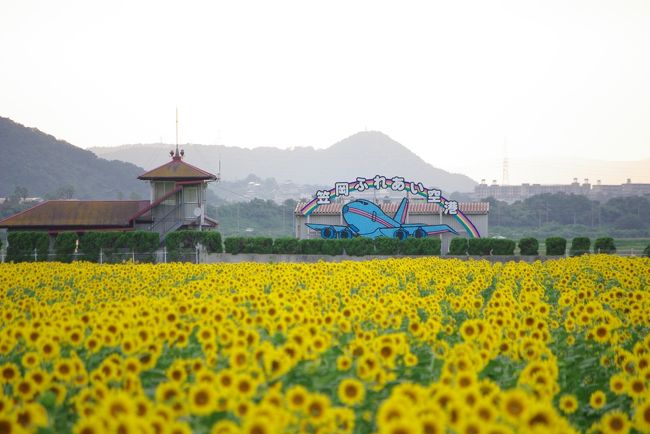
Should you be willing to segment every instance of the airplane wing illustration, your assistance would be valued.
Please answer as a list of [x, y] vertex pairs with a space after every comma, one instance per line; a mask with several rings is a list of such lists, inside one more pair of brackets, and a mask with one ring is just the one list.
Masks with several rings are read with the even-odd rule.
[[452, 228], [448, 225], [424, 225], [413, 224], [409, 225], [404, 225], [400, 227], [380, 229], [381, 235], [388, 237], [396, 238], [403, 240], [410, 236], [418, 238], [449, 232], [458, 235], [457, 231]]
[[424, 230], [428, 235], [434, 235], [447, 232], [450, 232], [456, 235], [458, 235], [457, 231], [448, 225], [444, 224], [440, 225], [432, 225], [418, 226], [413, 228], [413, 234], [416, 230], [420, 229]]
[[307, 223], [306, 226], [313, 230], [320, 232], [322, 238], [330, 239], [341, 238], [352, 238], [356, 233], [348, 226], [333, 225], [321, 224], [317, 224]]

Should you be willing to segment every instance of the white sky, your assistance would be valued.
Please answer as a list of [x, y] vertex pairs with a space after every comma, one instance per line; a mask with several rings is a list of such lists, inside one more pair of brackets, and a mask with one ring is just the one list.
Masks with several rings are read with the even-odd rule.
[[643, 1], [398, 1], [158, 1], [68, 1], [0, 0], [0, 115], [37, 128], [82, 147], [174, 141], [174, 110], [179, 106], [181, 127], [180, 142], [242, 146], [303, 146], [326, 147], [363, 129], [383, 131], [434, 165], [452, 171], [504, 155], [504, 136], [509, 158], [580, 156], [593, 159], [632, 160], [650, 158], [650, 1]]

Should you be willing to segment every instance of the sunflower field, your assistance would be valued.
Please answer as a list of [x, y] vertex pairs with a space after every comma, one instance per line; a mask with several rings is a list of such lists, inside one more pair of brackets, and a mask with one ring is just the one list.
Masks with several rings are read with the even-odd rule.
[[43, 263], [0, 264], [0, 434], [29, 432], [90, 434], [203, 433], [209, 434], [334, 433], [424, 434], [435, 433], [609, 433], [650, 432], [650, 259], [595, 255], [527, 264], [432, 258], [308, 264], [124, 264], [114, 265]]

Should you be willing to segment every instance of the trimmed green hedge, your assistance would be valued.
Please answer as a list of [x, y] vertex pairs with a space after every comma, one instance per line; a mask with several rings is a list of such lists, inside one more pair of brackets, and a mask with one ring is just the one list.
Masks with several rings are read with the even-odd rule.
[[375, 251], [377, 255], [399, 255], [401, 252], [401, 241], [395, 238], [381, 237], [375, 238]]
[[294, 238], [286, 237], [284, 238], [279, 238], [274, 240], [273, 245], [273, 253], [278, 254], [297, 254], [300, 252], [299, 243], [298, 239]]
[[439, 256], [441, 253], [441, 242], [440, 238], [426, 237], [424, 238], [408, 238], [399, 245], [400, 248], [399, 253], [403, 255], [424, 255]]
[[366, 256], [375, 254], [374, 241], [373, 239], [362, 237], [356, 237], [351, 239], [345, 240], [339, 240], [343, 242], [343, 247], [346, 254], [350, 256]]
[[588, 237], [576, 237], [572, 239], [570, 251], [570, 256], [579, 256], [590, 252], [591, 242]]
[[449, 255], [468, 255], [468, 240], [465, 238], [456, 237], [451, 240], [449, 248]]
[[418, 239], [412, 238], [402, 241], [393, 238], [381, 237], [374, 239], [359, 237], [348, 239], [324, 239], [320, 238], [310, 239], [280, 238], [273, 240], [269, 238], [258, 238], [233, 237], [224, 239], [225, 252], [232, 254], [249, 253], [266, 254], [270, 253], [283, 254], [328, 255], [332, 256], [346, 254], [350, 256], [389, 255], [440, 255], [442, 241], [438, 238], [424, 238]]
[[487, 256], [491, 254], [492, 248], [492, 240], [488, 238], [469, 238], [468, 241], [468, 255], [479, 256]]
[[[303, 239], [299, 240], [299, 250], [301, 254], [321, 254], [323, 250], [323, 245], [326, 240], [319, 238], [317, 239]], [[328, 241], [334, 241], [333, 239]]]
[[100, 258], [100, 250], [104, 250], [109, 251], [115, 248], [116, 242], [120, 234], [119, 232], [85, 232], [79, 239], [79, 249], [84, 255], [82, 259], [93, 262], [99, 262]]
[[536, 256], [540, 253], [538, 252], [539, 248], [539, 243], [537, 239], [530, 237], [526, 238], [522, 238], [519, 242], [520, 255], [525, 256]]
[[321, 254], [326, 255], [335, 256], [344, 254], [344, 245], [347, 240], [325, 239], [321, 247]]
[[245, 253], [249, 253], [268, 254], [273, 253], [273, 239], [264, 237], [233, 237], [231, 238], [227, 238], [224, 243], [226, 253], [236, 254]]
[[31, 262], [35, 261], [34, 252], [36, 249], [36, 261], [46, 261], [49, 248], [50, 236], [45, 232], [39, 232], [19, 231], [8, 233], [7, 261], [22, 262]]
[[54, 247], [55, 257], [57, 261], [62, 262], [71, 262], [74, 254], [78, 238], [76, 233], [72, 232], [64, 232], [58, 234], [55, 239], [54, 243]]
[[565, 255], [566, 251], [566, 239], [559, 237], [550, 237], [545, 240], [546, 250], [546, 256], [561, 255]]
[[493, 255], [503, 255], [510, 256], [514, 255], [514, 252], [516, 245], [515, 241], [507, 239], [490, 239], [491, 246]]
[[158, 233], [139, 230], [138, 231], [120, 232], [86, 232], [79, 237], [79, 250], [83, 255], [82, 259], [93, 262], [100, 262], [100, 250], [106, 255], [103, 260], [105, 262], [110, 262], [110, 257], [120, 249], [128, 250], [138, 254], [138, 261], [154, 261], [154, 252], [158, 249], [160, 242]]
[[614, 239], [610, 237], [602, 237], [604, 238], [599, 238], [595, 240], [594, 245], [594, 253], [612, 254], [616, 252], [616, 248], [614, 243]]
[[173, 256], [178, 255], [181, 249], [194, 249], [198, 243], [204, 246], [209, 253], [223, 253], [223, 248], [221, 234], [216, 231], [204, 231], [183, 230], [171, 232], [165, 239], [165, 246], [169, 254]]

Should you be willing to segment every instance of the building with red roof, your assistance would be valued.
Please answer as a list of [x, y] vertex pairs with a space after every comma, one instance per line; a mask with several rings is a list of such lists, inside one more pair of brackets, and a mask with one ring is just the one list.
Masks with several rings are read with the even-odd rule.
[[207, 188], [209, 182], [218, 181], [218, 176], [196, 167], [184, 161], [184, 152], [177, 150], [170, 152], [171, 161], [141, 175], [137, 178], [150, 183], [150, 200], [51, 200], [40, 203], [33, 207], [0, 221], [0, 227], [12, 231], [46, 231], [53, 235], [61, 232], [72, 231], [79, 233], [90, 231], [120, 231], [143, 230], [158, 232], [162, 240], [171, 232], [180, 229], [210, 230], [217, 228], [218, 222], [205, 215]]

